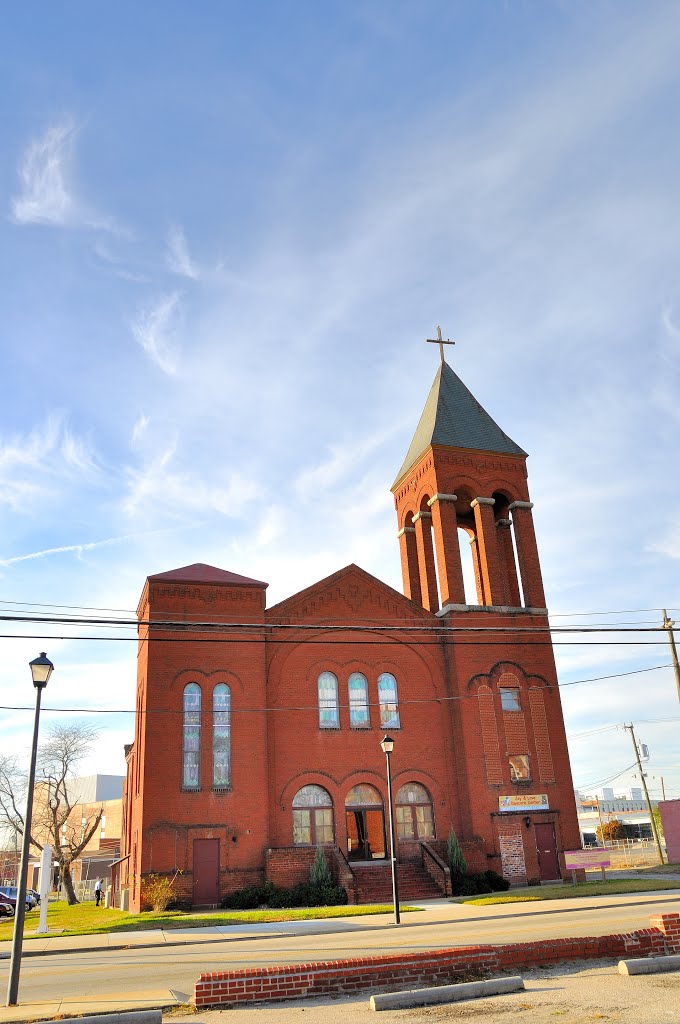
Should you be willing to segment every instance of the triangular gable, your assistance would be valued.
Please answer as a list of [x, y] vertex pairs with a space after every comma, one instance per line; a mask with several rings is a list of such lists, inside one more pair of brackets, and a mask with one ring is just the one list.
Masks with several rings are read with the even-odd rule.
[[266, 610], [266, 619], [284, 620], [298, 619], [349, 620], [373, 622], [383, 620], [437, 620], [435, 616], [355, 564], [351, 564]]

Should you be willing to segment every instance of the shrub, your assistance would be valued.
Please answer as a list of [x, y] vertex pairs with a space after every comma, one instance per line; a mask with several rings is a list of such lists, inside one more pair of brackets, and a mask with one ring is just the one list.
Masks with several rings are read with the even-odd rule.
[[492, 893], [493, 889], [489, 881], [484, 873], [476, 873], [467, 876], [469, 880], [475, 884], [477, 893], [479, 895]]
[[320, 889], [333, 885], [333, 879], [323, 850], [321, 846], [317, 846], [313, 863], [310, 870], [310, 883]]
[[174, 899], [174, 882], [176, 875], [172, 878], [155, 874], [151, 874], [143, 880], [142, 889], [142, 903], [151, 907], [153, 911], [159, 913], [165, 911]]
[[477, 884], [472, 877], [465, 876], [459, 881], [455, 894], [462, 896], [473, 896], [478, 894]]
[[494, 870], [487, 870], [484, 874], [493, 892], [494, 891], [507, 891], [510, 887], [510, 882]]
[[347, 895], [344, 889], [331, 883], [327, 885], [315, 885], [311, 881], [301, 883], [291, 888], [277, 888], [270, 881], [258, 886], [250, 886], [230, 894], [222, 899], [222, 908], [240, 910], [256, 909], [260, 907], [268, 907], [274, 909], [284, 909], [300, 907], [343, 905], [347, 903]]
[[462, 881], [467, 874], [467, 865], [460, 844], [453, 828], [451, 828], [447, 840], [447, 857], [451, 874], [452, 891], [454, 895], [458, 895]]

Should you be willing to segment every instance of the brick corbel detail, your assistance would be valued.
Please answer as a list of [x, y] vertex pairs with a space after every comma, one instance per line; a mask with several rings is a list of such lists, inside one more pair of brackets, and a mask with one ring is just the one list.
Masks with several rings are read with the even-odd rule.
[[413, 516], [415, 532], [422, 603], [423, 607], [432, 612], [436, 612], [439, 608], [436, 571], [432, 538], [431, 520], [432, 516], [431, 512], [421, 510]]
[[427, 502], [432, 511], [432, 524], [439, 574], [440, 597], [442, 606], [450, 603], [457, 604], [465, 604], [465, 595], [458, 537], [457, 518], [455, 504], [457, 495], [437, 493]]
[[415, 527], [408, 526], [401, 529], [397, 534], [399, 541], [402, 572], [403, 590], [406, 597], [422, 606], [422, 596], [418, 563], [418, 556]]
[[525, 607], [545, 607], [545, 598], [532, 514], [533, 502], [516, 501], [510, 504], [508, 508], [512, 515], [522, 589]]
[[504, 605], [505, 597], [493, 508], [494, 504], [494, 498], [477, 497], [470, 503], [474, 513], [480, 572], [485, 605]]

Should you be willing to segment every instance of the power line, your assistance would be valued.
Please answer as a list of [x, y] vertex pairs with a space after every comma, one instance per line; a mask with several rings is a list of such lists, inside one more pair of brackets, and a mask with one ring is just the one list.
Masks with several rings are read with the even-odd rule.
[[[477, 693], [426, 698], [400, 699], [395, 703], [399, 706], [429, 704], [443, 704], [457, 701], [477, 699]], [[300, 711], [318, 711], [318, 703], [308, 705], [249, 708], [231, 708], [230, 714], [240, 714]], [[603, 676], [549, 685], [545, 689], [549, 691], [569, 686], [603, 681], [624, 676], [649, 672], [665, 666], [660, 666]], [[52, 707], [43, 707], [43, 711], [70, 713], [97, 714], [135, 714], [137, 709], [60, 708]], [[164, 709], [140, 710], [140, 714], [184, 714], [183, 709]], [[11, 711], [33, 711], [32, 706], [18, 706], [0, 705], [0, 710]], [[368, 701], [361, 704], [362, 707], [379, 708], [386, 702], [376, 702]], [[347, 709], [355, 705], [339, 703], [338, 708]], [[605, 726], [601, 731], [617, 726]]]

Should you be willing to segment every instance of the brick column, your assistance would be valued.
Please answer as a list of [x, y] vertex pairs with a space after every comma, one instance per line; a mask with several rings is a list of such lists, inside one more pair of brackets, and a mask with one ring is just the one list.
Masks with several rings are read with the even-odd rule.
[[521, 583], [524, 600], [524, 606], [528, 608], [545, 608], [545, 597], [536, 542], [532, 513], [533, 503], [517, 501], [510, 504], [508, 509], [512, 514]]
[[484, 597], [480, 565], [479, 550], [477, 542], [477, 538], [473, 535], [469, 540], [471, 551], [475, 581], [477, 600], [477, 605], [484, 605]]
[[418, 555], [416, 543], [415, 527], [405, 526], [397, 534], [399, 541], [404, 595], [411, 600], [422, 606], [422, 598], [418, 562]]
[[680, 954], [680, 914], [676, 913], [667, 913], [650, 917], [650, 927], [659, 929], [664, 937], [667, 954]]
[[474, 513], [480, 569], [485, 605], [502, 605], [504, 600], [503, 577], [501, 570], [493, 507], [494, 503], [494, 498], [477, 497], [471, 503]]
[[431, 524], [432, 514], [427, 511], [420, 511], [413, 516], [416, 540], [422, 600], [423, 607], [435, 613], [439, 608], [436, 571], [432, 538]]
[[437, 493], [427, 502], [432, 511], [432, 524], [439, 576], [441, 606], [451, 603], [456, 604], [465, 604], [465, 599], [455, 504], [457, 495]]
[[510, 518], [497, 519], [496, 526], [500, 556], [505, 570], [505, 588], [507, 604], [512, 607], [517, 608], [521, 606], [521, 601], [511, 533], [512, 522]]

